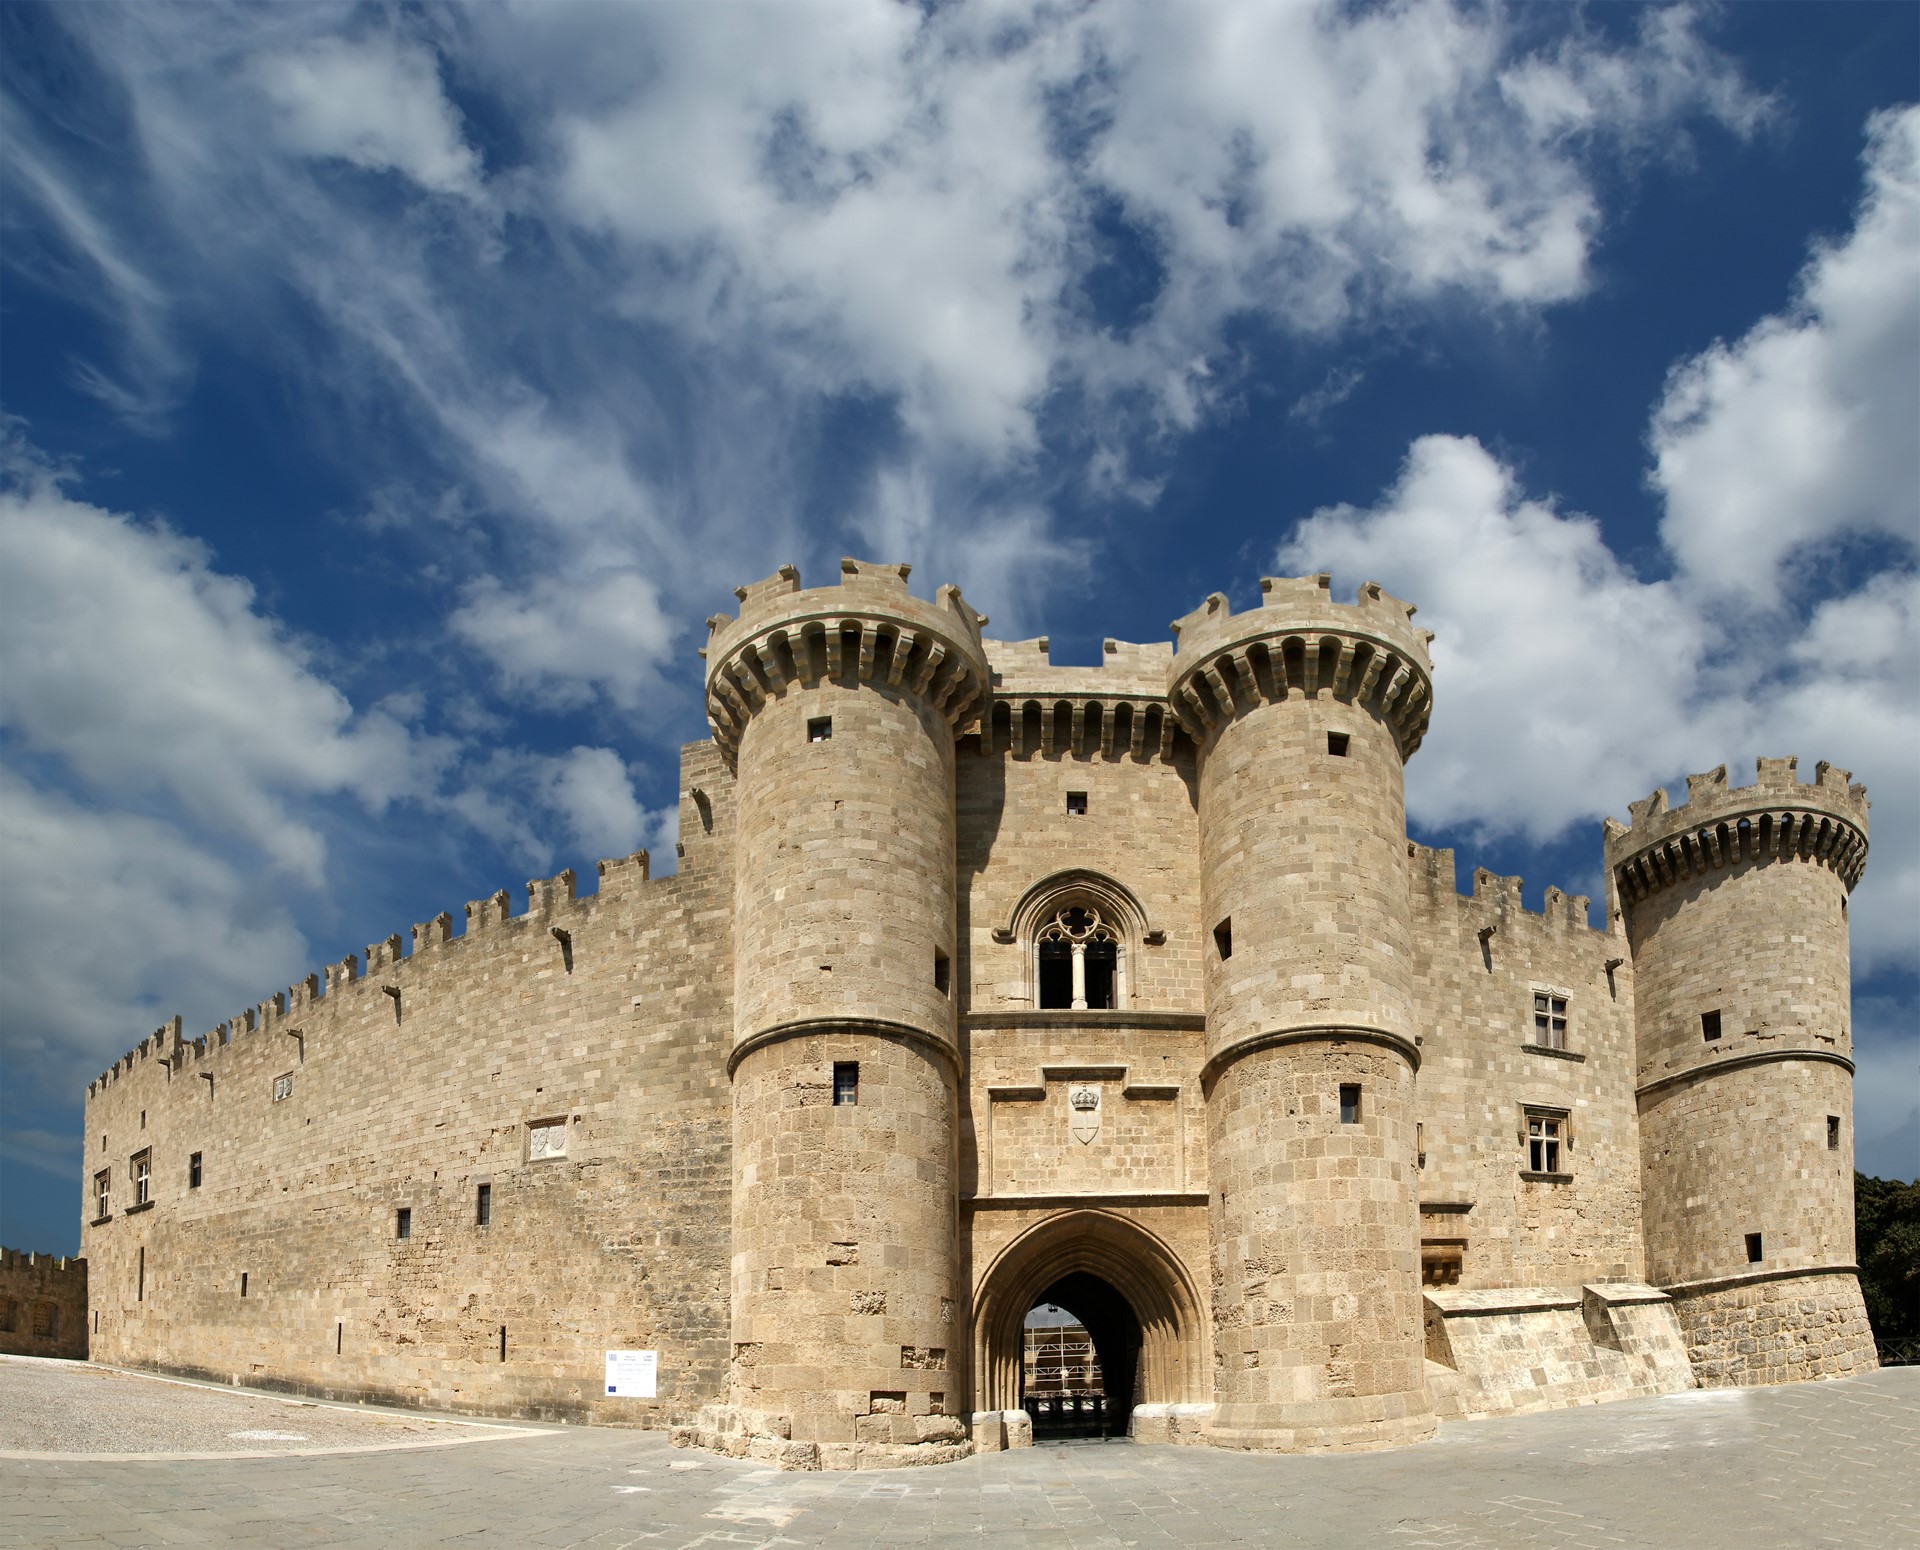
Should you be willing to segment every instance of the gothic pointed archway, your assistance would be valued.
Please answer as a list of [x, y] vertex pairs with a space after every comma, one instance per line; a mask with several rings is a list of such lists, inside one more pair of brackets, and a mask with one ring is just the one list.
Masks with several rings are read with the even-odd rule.
[[[1129, 1324], [1138, 1327], [1137, 1357], [1129, 1334], [1116, 1336], [1115, 1356], [1125, 1355], [1108, 1381], [1131, 1391], [1131, 1405], [1200, 1403], [1206, 1398], [1205, 1332], [1202, 1305], [1183, 1263], [1163, 1241], [1133, 1222], [1105, 1210], [1079, 1209], [1062, 1212], [1035, 1225], [1001, 1251], [983, 1277], [975, 1303], [974, 1338], [975, 1409], [1009, 1411], [1021, 1406], [1024, 1319], [1033, 1305], [1061, 1292], [1088, 1305], [1094, 1321], [1124, 1332]], [[1102, 1286], [1125, 1305], [1100, 1307]], [[1128, 1408], [1110, 1388], [1109, 1402]]]

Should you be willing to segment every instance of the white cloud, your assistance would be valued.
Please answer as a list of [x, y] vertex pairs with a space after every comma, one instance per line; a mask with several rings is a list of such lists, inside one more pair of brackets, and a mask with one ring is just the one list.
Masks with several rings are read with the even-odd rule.
[[[472, 828], [510, 850], [519, 863], [529, 868], [550, 869], [564, 848], [576, 865], [583, 861], [627, 855], [640, 848], [670, 848], [677, 825], [677, 805], [659, 811], [647, 809], [635, 796], [632, 772], [615, 749], [577, 745], [563, 755], [543, 755], [521, 748], [498, 748], [469, 771], [469, 779], [445, 804]], [[662, 872], [673, 870], [668, 863], [655, 869]]]
[[[1644, 581], [1617, 558], [1592, 520], [1523, 494], [1515, 475], [1472, 439], [1434, 435], [1414, 443], [1399, 481], [1370, 509], [1341, 506], [1314, 513], [1278, 549], [1277, 562], [1292, 571], [1336, 570], [1347, 584], [1373, 578], [1421, 605], [1420, 623], [1437, 630], [1433, 728], [1408, 781], [1409, 810], [1418, 820], [1547, 839], [1668, 783], [1726, 761], [1735, 784], [1750, 783], [1754, 757], [1798, 754], [1804, 779], [1821, 758], [1850, 769], [1871, 788], [1872, 851], [1852, 919], [1856, 965], [1865, 972], [1920, 967], [1920, 793], [1912, 774], [1920, 765], [1920, 523], [1901, 515], [1920, 491], [1913, 450], [1920, 333], [1906, 332], [1920, 247], [1906, 224], [1920, 110], [1872, 124], [1867, 186], [1853, 233], [1818, 253], [1801, 284], [1807, 304], [1797, 323], [1768, 319], [1732, 352], [1719, 347], [1677, 369], [1654, 419], [1660, 486], [1669, 498], [1662, 531], [1680, 564], [1672, 579]], [[1797, 536], [1833, 535], [1871, 523], [1887, 541], [1883, 569], [1846, 581], [1842, 567], [1809, 568], [1797, 592], [1811, 601], [1803, 616], [1720, 607], [1726, 588], [1770, 589]], [[1894, 412], [1857, 405], [1840, 415], [1845, 434], [1797, 435], [1794, 425], [1844, 384], [1846, 392], [1886, 394]], [[1735, 455], [1752, 465], [1725, 499], [1706, 480], [1712, 450]], [[1674, 394], [1713, 378], [1723, 390], [1696, 392], [1680, 432]], [[1769, 342], [1791, 335], [1798, 376]], [[1829, 489], [1834, 500], [1809, 518], [1798, 505]], [[1735, 365], [1746, 388], [1725, 389]]]
[[1822, 561], [1816, 548], [1852, 535], [1882, 536], [1909, 546], [1920, 532], [1920, 324], [1920, 107], [1879, 115], [1870, 125], [1866, 192], [1854, 228], [1843, 240], [1820, 246], [1802, 274], [1793, 306], [1764, 319], [1735, 344], [1720, 343], [1675, 367], [1652, 424], [1653, 481], [1667, 505], [1661, 535], [1695, 588], [1767, 604], [1805, 587], [1807, 573]]
[[[0, 871], [11, 883], [0, 895], [0, 984], [4, 985], [0, 1046], [14, 1081], [26, 1081], [63, 1103], [140, 1038], [178, 1011], [187, 1016], [190, 1035], [289, 984], [308, 968], [306, 943], [273, 889], [170, 824], [146, 816], [87, 807], [0, 768]], [[163, 985], [183, 996], [182, 1003], [162, 1003], [154, 994]]]
[[373, 810], [428, 783], [439, 751], [381, 712], [356, 716], [344, 695], [313, 671], [301, 646], [258, 610], [249, 583], [214, 570], [204, 546], [161, 527], [147, 526], [68, 497], [54, 478], [15, 457], [0, 492], [0, 660], [0, 725], [29, 749], [60, 758], [82, 782], [116, 797], [163, 792], [198, 820], [256, 843], [279, 865], [315, 881], [325, 860], [322, 835], [299, 811], [304, 799], [345, 792]]
[[545, 694], [558, 704], [579, 704], [594, 690], [625, 709], [638, 706], [659, 684], [658, 668], [676, 635], [677, 625], [662, 612], [654, 583], [634, 570], [626, 569], [591, 574], [576, 581], [548, 575], [511, 590], [489, 576], [475, 583], [451, 618], [452, 630], [491, 659], [510, 688], [524, 695]]
[[1465, 824], [1545, 841], [1610, 799], [1618, 806], [1643, 794], [1644, 783], [1715, 746], [1738, 723], [1709, 695], [1696, 704], [1701, 663], [1715, 643], [1697, 614], [1669, 583], [1643, 583], [1608, 550], [1596, 522], [1523, 495], [1513, 474], [1472, 438], [1429, 436], [1413, 444], [1397, 484], [1372, 508], [1337, 507], [1314, 513], [1280, 548], [1276, 561], [1292, 574], [1332, 569], [1348, 585], [1374, 578], [1419, 606], [1418, 623], [1434, 629], [1435, 707], [1431, 728], [1407, 781], [1410, 812], [1425, 825]]
[[400, 172], [428, 191], [472, 197], [480, 191], [480, 171], [476, 155], [464, 141], [459, 116], [442, 92], [436, 61], [430, 52], [378, 34], [351, 41], [334, 38], [312, 40], [294, 51], [266, 55], [253, 61], [253, 75], [274, 109], [276, 129], [283, 143], [299, 155], [344, 160], [367, 170]]

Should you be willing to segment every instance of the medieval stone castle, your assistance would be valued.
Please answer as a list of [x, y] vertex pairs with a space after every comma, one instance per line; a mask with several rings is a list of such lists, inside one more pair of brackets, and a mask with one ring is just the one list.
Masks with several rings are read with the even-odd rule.
[[1804, 783], [1792, 759], [1762, 760], [1754, 786], [1694, 775], [1683, 807], [1656, 792], [1606, 829], [1604, 926], [1557, 888], [1527, 911], [1518, 880], [1479, 872], [1463, 897], [1451, 854], [1408, 842], [1402, 781], [1431, 709], [1430, 634], [1377, 585], [1337, 604], [1325, 576], [1265, 581], [1262, 607], [1236, 614], [1218, 594], [1176, 624], [1174, 645], [1108, 643], [1098, 669], [1052, 665], [1045, 640], [994, 642], [955, 588], [913, 596], [903, 567], [847, 561], [837, 585], [805, 588], [791, 567], [739, 591], [739, 617], [715, 616], [704, 656], [712, 738], [683, 750], [678, 872], [650, 880], [646, 854], [603, 863], [590, 897], [567, 874], [531, 884], [524, 914], [501, 892], [368, 947], [193, 1041], [163, 1027], [88, 1087], [84, 1234], [95, 1359], [331, 1395], [677, 1428], [677, 1439], [804, 1468], [931, 1462], [1024, 1442], [1022, 1324], [1038, 1302], [1069, 1309], [1096, 1344], [1114, 1425], [1138, 1438], [1254, 1449], [1364, 1448], [1420, 1440], [1440, 1418], [1870, 1370], [1875, 1355], [1854, 1271], [1847, 901], [1868, 849], [1865, 789], [1825, 763]]

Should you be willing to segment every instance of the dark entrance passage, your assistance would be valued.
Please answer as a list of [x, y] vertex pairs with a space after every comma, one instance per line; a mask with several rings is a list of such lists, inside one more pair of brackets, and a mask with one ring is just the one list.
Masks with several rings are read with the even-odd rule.
[[[1126, 1436], [1134, 1403], [1142, 1340], [1141, 1324], [1124, 1296], [1109, 1283], [1091, 1272], [1075, 1271], [1050, 1284], [1038, 1297], [1037, 1306], [1058, 1309], [1073, 1320], [1069, 1326], [1053, 1320], [1029, 1331], [1029, 1359], [1023, 1363], [1021, 1406], [1032, 1417], [1035, 1441]], [[1043, 1332], [1049, 1327], [1064, 1333], [1050, 1341]]]

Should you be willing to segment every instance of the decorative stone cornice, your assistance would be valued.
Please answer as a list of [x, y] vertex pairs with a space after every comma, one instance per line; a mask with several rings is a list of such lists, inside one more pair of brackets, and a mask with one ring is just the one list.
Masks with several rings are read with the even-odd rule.
[[730, 767], [735, 761], [743, 728], [760, 707], [796, 682], [809, 685], [828, 680], [881, 686], [920, 697], [957, 731], [979, 714], [990, 678], [979, 632], [987, 620], [967, 606], [957, 587], [940, 586], [932, 603], [914, 596], [905, 587], [910, 567], [842, 559], [840, 585], [802, 590], [798, 570], [789, 564], [761, 582], [735, 589], [742, 606], [738, 618], [722, 614], [709, 618], [710, 637], [705, 649], [707, 710], [714, 737]]
[[1729, 788], [1726, 765], [1688, 777], [1688, 801], [1672, 810], [1664, 787], [1630, 806], [1630, 825], [1608, 818], [1605, 827], [1605, 858], [1623, 903], [1633, 904], [1683, 880], [1746, 860], [1811, 862], [1829, 867], [1850, 890], [1863, 873], [1868, 846], [1866, 786], [1850, 783], [1850, 773], [1822, 760], [1811, 784], [1796, 780], [1797, 758], [1759, 759], [1753, 786]]
[[1200, 608], [1174, 622], [1176, 648], [1169, 679], [1168, 701], [1184, 729], [1202, 743], [1220, 726], [1261, 704], [1323, 693], [1371, 708], [1393, 732], [1403, 762], [1424, 738], [1431, 707], [1430, 632], [1412, 627], [1413, 607], [1367, 582], [1354, 605], [1337, 604], [1331, 599], [1329, 575], [1302, 578], [1262, 578], [1263, 602], [1260, 610], [1235, 616], [1224, 594], [1211, 594]]

